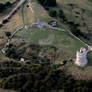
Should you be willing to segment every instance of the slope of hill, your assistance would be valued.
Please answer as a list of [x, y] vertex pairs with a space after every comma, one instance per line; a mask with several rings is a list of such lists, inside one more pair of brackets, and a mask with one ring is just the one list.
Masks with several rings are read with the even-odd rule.
[[91, 0], [57, 0], [58, 6], [58, 7], [64, 11], [65, 15], [69, 21], [74, 21], [72, 22], [79, 23], [80, 24], [80, 28], [81, 32], [83, 32], [86, 36], [87, 34], [88, 39], [84, 39], [83, 36], [81, 39], [89, 44], [91, 44], [92, 46], [92, 4]]

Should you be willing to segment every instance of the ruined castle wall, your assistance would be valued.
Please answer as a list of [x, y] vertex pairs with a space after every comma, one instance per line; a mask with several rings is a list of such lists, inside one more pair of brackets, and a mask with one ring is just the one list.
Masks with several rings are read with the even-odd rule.
[[75, 64], [79, 66], [84, 66], [88, 63], [87, 58], [87, 52], [81, 53], [82, 52], [77, 52], [76, 55], [76, 59]]

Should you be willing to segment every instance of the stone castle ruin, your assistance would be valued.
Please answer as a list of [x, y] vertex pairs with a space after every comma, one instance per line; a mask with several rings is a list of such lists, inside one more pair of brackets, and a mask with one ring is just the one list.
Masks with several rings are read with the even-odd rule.
[[88, 52], [92, 50], [92, 48], [88, 48], [88, 50], [84, 49], [86, 48], [81, 48], [79, 52], [78, 50], [76, 53], [76, 58], [75, 63], [77, 66], [81, 66], [82, 67], [86, 66], [88, 62], [87, 57]]

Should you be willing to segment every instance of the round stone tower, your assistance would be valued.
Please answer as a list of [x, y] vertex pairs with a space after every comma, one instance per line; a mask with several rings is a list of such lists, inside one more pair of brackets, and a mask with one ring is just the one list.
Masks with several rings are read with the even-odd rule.
[[84, 48], [81, 48], [79, 52], [78, 50], [76, 53], [76, 59], [75, 64], [79, 66], [83, 66], [82, 67], [87, 65], [88, 61], [87, 60], [87, 55], [88, 51]]

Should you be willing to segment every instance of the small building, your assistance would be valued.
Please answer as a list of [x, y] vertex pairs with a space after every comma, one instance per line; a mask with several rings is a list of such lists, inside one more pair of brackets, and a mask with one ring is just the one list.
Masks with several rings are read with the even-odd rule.
[[20, 61], [23, 62], [26, 60], [24, 58], [20, 58]]
[[28, 26], [26, 25], [23, 27], [26, 29], [28, 29]]
[[55, 21], [51, 21], [49, 22], [50, 26], [55, 27], [57, 27], [57, 22]]

